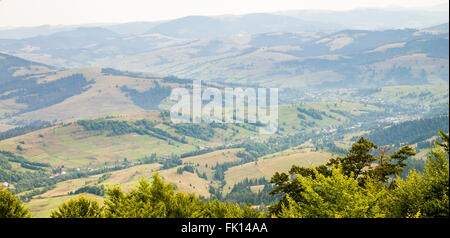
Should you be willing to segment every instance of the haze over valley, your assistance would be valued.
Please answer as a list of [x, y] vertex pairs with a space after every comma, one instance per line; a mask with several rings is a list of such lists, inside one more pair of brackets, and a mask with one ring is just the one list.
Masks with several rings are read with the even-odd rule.
[[[251, 203], [257, 208], [267, 212], [267, 205], [277, 203], [282, 197], [268, 195], [275, 185], [269, 181], [276, 172], [288, 172], [293, 165], [311, 168], [325, 164], [334, 158], [348, 155], [350, 148], [362, 137], [387, 150], [389, 155], [405, 146], [410, 146], [415, 152], [405, 165], [405, 170], [398, 176], [405, 178], [411, 169], [423, 170], [429, 149], [438, 138], [439, 129], [448, 134], [449, 70], [449, 17], [448, 3], [422, 8], [393, 7], [377, 8], [360, 8], [342, 11], [312, 10], [297, 10], [214, 16], [193, 15], [170, 20], [68, 25], [52, 25], [0, 28], [0, 182], [23, 201], [34, 217], [48, 217], [62, 202], [81, 194], [104, 201], [106, 185], [117, 185], [129, 192], [142, 177], [149, 178], [156, 172], [177, 191], [195, 193], [197, 197], [235, 203]], [[174, 88], [187, 88], [191, 93], [193, 80], [201, 80], [204, 87], [216, 87], [222, 92], [227, 88], [279, 88], [277, 133], [263, 136], [258, 130], [262, 123], [218, 123], [178, 124], [171, 121], [169, 109], [177, 102], [168, 98]]]

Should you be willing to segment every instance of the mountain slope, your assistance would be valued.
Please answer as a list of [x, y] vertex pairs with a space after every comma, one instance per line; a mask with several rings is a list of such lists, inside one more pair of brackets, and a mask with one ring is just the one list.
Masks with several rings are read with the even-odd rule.
[[[249, 34], [253, 32], [274, 30], [271, 24], [262, 24], [258, 27], [251, 26], [266, 19], [272, 19], [275, 26], [288, 29], [292, 26], [302, 28], [303, 24], [292, 22], [290, 17], [261, 14], [251, 14], [238, 17], [213, 18], [200, 16], [188, 17], [163, 23], [155, 27], [147, 35], [129, 36], [120, 35], [103, 28], [80, 28], [51, 35], [19, 40], [0, 40], [0, 49], [28, 59], [37, 59], [42, 62], [58, 66], [76, 68], [95, 66], [111, 67], [125, 71], [151, 72], [163, 75], [173, 75], [183, 78], [192, 78], [213, 81], [291, 88], [317, 87], [321, 88], [352, 87], [378, 87], [396, 85], [448, 84], [448, 32], [437, 30], [400, 29], [379, 31], [357, 30], [344, 30], [330, 33], [318, 32], [278, 32], [258, 34]], [[203, 34], [204, 39], [195, 39], [187, 40], [164, 35], [160, 33], [178, 36], [185, 34]], [[231, 27], [228, 33], [228, 24], [235, 24], [246, 34], [231, 36], [237, 28]], [[228, 37], [209, 39], [215, 31], [221, 31]]]
[[[120, 111], [152, 109], [157, 110], [159, 105], [170, 93], [170, 89], [181, 85], [152, 74], [124, 72], [109, 69], [95, 68], [84, 68], [68, 70], [64, 70], [25, 60], [17, 57], [1, 54], [0, 59], [0, 124], [7, 125], [25, 125], [33, 121], [63, 121], [75, 118], [85, 118], [91, 116], [96, 116]], [[141, 95], [145, 95], [145, 103], [141, 103], [136, 98]]]
[[316, 33], [272, 33], [208, 40], [200, 40], [182, 45], [171, 46], [132, 56], [122, 58], [108, 63], [114, 67], [124, 70], [147, 71], [172, 74], [184, 78], [193, 78], [205, 80], [214, 80], [222, 82], [235, 82], [253, 84], [257, 83], [266, 86], [305, 88], [310, 86], [319, 87], [363, 87], [395, 85], [444, 84], [448, 82], [448, 33], [437, 34], [411, 29], [402, 30], [370, 31], [345, 30], [330, 34]]
[[131, 55], [152, 50], [156, 48], [161, 48], [169, 45], [180, 44], [186, 41], [176, 39], [158, 34], [135, 35], [121, 35], [102, 27], [81, 27], [75, 29], [59, 32], [53, 34], [21, 39], [0, 39], [0, 51], [38, 62], [66, 68], [77, 68], [98, 65], [98, 62], [107, 59], [119, 58], [123, 56]]
[[17, 57], [1, 53], [0, 54], [0, 85], [0, 89], [3, 89], [5, 87], [5, 83], [7, 83], [17, 78], [25, 78], [29, 75], [41, 75], [39, 74], [45, 75], [55, 71], [54, 67], [34, 62]]
[[424, 29], [427, 30], [437, 30], [442, 31], [449, 32], [449, 23], [444, 23], [442, 24], [426, 28]]
[[448, 21], [448, 3], [433, 8], [397, 8], [393, 7], [379, 8], [362, 8], [344, 11], [330, 11], [312, 10], [286, 11], [281, 13], [289, 16], [298, 18], [307, 21], [326, 22], [330, 22], [344, 26], [348, 29], [361, 29], [372, 30], [391, 29], [414, 28], [423, 28], [439, 24]]
[[271, 32], [287, 32], [310, 31], [328, 31], [342, 28], [332, 23], [321, 23], [305, 21], [288, 16], [277, 15], [265, 13], [258, 14], [249, 14], [241, 16], [210, 17], [204, 16], [190, 16], [162, 23], [152, 28], [148, 33], [157, 33], [173, 37], [184, 38], [202, 39], [209, 38], [218, 38], [241, 34], [257, 34]]

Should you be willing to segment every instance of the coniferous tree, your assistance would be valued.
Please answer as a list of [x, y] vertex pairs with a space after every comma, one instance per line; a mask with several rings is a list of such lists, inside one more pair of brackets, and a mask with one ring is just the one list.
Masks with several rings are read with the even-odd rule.
[[315, 179], [318, 175], [328, 177], [333, 176], [333, 168], [339, 167], [343, 175], [358, 181], [360, 187], [364, 187], [368, 181], [374, 180], [381, 183], [386, 183], [392, 177], [401, 173], [406, 166], [405, 159], [416, 154], [409, 146], [405, 146], [391, 155], [387, 155], [383, 153], [378, 157], [373, 153], [378, 147], [378, 146], [362, 137], [357, 142], [353, 144], [348, 154], [344, 157], [338, 157], [330, 160], [326, 165], [322, 165], [314, 168], [306, 168], [293, 165], [288, 174], [284, 173], [275, 173], [271, 180], [275, 187], [270, 194], [275, 195], [282, 195], [283, 197], [280, 201], [275, 203], [269, 207], [269, 212], [276, 215], [281, 212], [283, 206], [289, 206], [289, 201], [286, 196], [289, 195], [290, 199], [297, 203], [301, 203], [305, 202], [304, 192], [306, 187], [295, 177], [303, 177]]

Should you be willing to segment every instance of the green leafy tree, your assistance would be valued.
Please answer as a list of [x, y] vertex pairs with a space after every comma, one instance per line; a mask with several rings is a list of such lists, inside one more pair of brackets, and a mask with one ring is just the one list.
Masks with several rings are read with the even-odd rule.
[[[290, 198], [297, 203], [301, 203], [305, 202], [304, 194], [305, 188], [297, 177], [302, 177], [314, 179], [319, 175], [329, 177], [333, 175], [333, 168], [339, 167], [343, 175], [358, 181], [360, 187], [364, 187], [370, 181], [375, 181], [384, 184], [396, 175], [400, 174], [406, 166], [405, 160], [415, 154], [411, 147], [405, 146], [391, 155], [387, 155], [387, 150], [380, 153], [378, 157], [373, 154], [378, 148], [378, 146], [362, 137], [357, 142], [353, 144], [348, 154], [344, 157], [339, 157], [331, 159], [326, 165], [322, 165], [314, 168], [306, 168], [293, 165], [288, 174], [284, 173], [275, 173], [271, 179], [271, 183], [276, 187], [269, 193], [273, 195], [282, 195], [282, 199], [269, 207], [270, 214], [279, 214], [283, 206], [288, 206], [289, 202], [286, 195], [289, 195]], [[392, 180], [392, 183], [388, 184], [393, 186], [394, 180]]]
[[206, 203], [205, 210], [201, 212], [201, 216], [199, 217], [206, 218], [261, 218], [265, 215], [261, 212], [257, 211], [249, 206], [245, 206], [241, 207], [239, 205], [235, 204], [221, 202], [218, 200], [214, 200], [214, 201]]
[[449, 135], [444, 133], [444, 132], [441, 131], [443, 130], [439, 130], [439, 133], [441, 140], [442, 138], [442, 142], [436, 141], [438, 142], [436, 142], [438, 146], [441, 146], [444, 151], [448, 153], [447, 154], [449, 153]]
[[51, 212], [51, 218], [102, 218], [102, 209], [99, 204], [97, 200], [91, 199], [86, 198], [82, 196], [78, 198], [73, 198], [59, 206], [58, 209]]
[[0, 218], [27, 218], [31, 217], [31, 215], [28, 209], [24, 207], [21, 201], [12, 194], [6, 189], [0, 187]]
[[385, 203], [389, 217], [424, 217], [428, 218], [443, 217], [449, 217], [449, 166], [448, 139], [448, 135], [444, 136], [441, 132], [441, 138], [444, 142], [435, 144], [428, 155], [428, 159], [425, 166], [425, 171], [421, 173], [414, 171], [409, 174], [406, 180], [399, 178], [396, 189], [391, 192]]
[[261, 217], [263, 214], [246, 205], [242, 207], [236, 204], [224, 203], [217, 200], [211, 202], [202, 200], [198, 198], [193, 194], [175, 193], [173, 185], [167, 184], [155, 173], [150, 184], [146, 179], [141, 179], [137, 188], [126, 194], [118, 187], [109, 188], [106, 193], [108, 197], [105, 201], [105, 213], [106, 217], [134, 218], [215, 218], [238, 217]]
[[288, 195], [286, 197], [288, 204], [282, 204], [281, 212], [277, 216], [287, 218], [365, 218], [384, 217], [382, 210], [378, 203], [386, 194], [386, 189], [374, 180], [369, 181], [364, 188], [360, 186], [357, 179], [350, 174], [350, 176], [343, 174], [341, 167], [333, 169], [331, 176], [326, 176], [314, 170], [315, 177], [306, 177], [300, 176], [295, 179], [302, 185], [303, 189], [301, 193], [302, 197], [302, 202], [298, 203]]
[[386, 155], [384, 149], [378, 158], [378, 163], [372, 168], [366, 171], [363, 178], [365, 179], [368, 177], [373, 178], [383, 183], [387, 182], [393, 175], [399, 176], [402, 172], [404, 167], [408, 166], [405, 162], [405, 160], [412, 156], [416, 154], [410, 146], [404, 146], [399, 150], [395, 152], [390, 156]]
[[379, 147], [372, 142], [367, 140], [362, 136], [357, 142], [353, 144], [347, 156], [343, 157], [338, 157], [334, 159], [331, 159], [327, 165], [342, 165], [342, 172], [347, 176], [351, 175], [355, 178], [357, 178], [365, 173], [364, 169], [368, 168], [371, 164], [377, 160], [375, 156], [370, 153], [373, 150]]
[[143, 179], [140, 180], [137, 188], [126, 194], [125, 195], [119, 187], [109, 188], [106, 193], [108, 195], [108, 199], [104, 201], [105, 207], [105, 215], [108, 217], [133, 218], [159, 218], [168, 217], [172, 211], [170, 211], [170, 205], [173, 201], [174, 192], [173, 191], [173, 186], [169, 184], [165, 184], [159, 176], [156, 173], [153, 177], [151, 185], [147, 180]]

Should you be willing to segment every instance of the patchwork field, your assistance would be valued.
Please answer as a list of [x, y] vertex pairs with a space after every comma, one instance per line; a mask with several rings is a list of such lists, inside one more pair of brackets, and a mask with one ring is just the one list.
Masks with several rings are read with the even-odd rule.
[[[440, 102], [449, 96], [445, 89], [439, 89], [435, 86], [414, 87], [400, 86], [372, 90], [376, 103], [355, 102], [338, 100], [306, 102], [278, 106], [279, 129], [275, 135], [260, 135], [256, 126], [248, 124], [231, 124], [219, 125], [195, 124], [174, 125], [158, 111], [131, 110], [108, 113], [100, 117], [94, 115], [83, 119], [90, 123], [91, 127], [83, 125], [76, 117], [65, 122], [0, 141], [0, 151], [11, 152], [31, 162], [47, 163], [51, 166], [43, 169], [49, 173], [49, 177], [56, 176], [63, 171], [70, 173], [85, 172], [94, 172], [100, 168], [108, 171], [93, 175], [85, 175], [56, 183], [53, 187], [29, 198], [27, 205], [35, 217], [45, 217], [62, 202], [74, 197], [71, 193], [86, 187], [111, 186], [119, 185], [125, 191], [132, 189], [141, 178], [150, 178], [156, 171], [166, 181], [172, 183], [178, 191], [197, 195], [206, 198], [229, 195], [234, 185], [246, 179], [271, 178], [275, 172], [286, 172], [294, 165], [312, 167], [324, 164], [331, 158], [343, 154], [354, 142], [355, 137], [363, 136], [371, 131], [370, 124], [362, 126], [358, 121], [362, 119], [366, 122], [379, 123], [379, 118], [383, 119], [387, 109], [382, 104], [396, 99], [400, 103], [420, 94], [428, 106], [434, 101]], [[23, 172], [34, 172], [20, 163], [11, 161], [11, 170]], [[282, 147], [272, 150], [269, 138], [278, 140], [272, 143], [286, 143], [287, 148]], [[249, 189], [255, 193], [263, 190], [265, 185], [251, 185]], [[267, 150], [262, 154], [247, 160], [252, 153], [258, 154], [261, 150]], [[426, 156], [426, 150], [420, 150], [416, 158]], [[289, 140], [283, 141], [282, 138], [297, 140], [300, 144], [290, 144]], [[0, 124], [3, 131], [12, 127], [8, 124]], [[344, 98], [356, 92], [341, 92]], [[255, 147], [253, 151], [244, 145], [248, 142]], [[399, 113], [396, 120], [408, 119]], [[157, 160], [147, 160], [154, 154]], [[86, 195], [91, 197], [105, 198], [91, 194]], [[31, 191], [18, 193], [19, 197]], [[328, 144], [327, 140], [332, 140], [334, 144]], [[45, 187], [36, 187], [37, 191]], [[192, 154], [184, 156], [188, 152]]]
[[[63, 166], [67, 168], [83, 168], [96, 166], [126, 159], [131, 162], [149, 155], [155, 153], [159, 156], [177, 155], [201, 148], [219, 146], [225, 143], [239, 143], [248, 139], [263, 139], [268, 136], [259, 135], [257, 131], [253, 131], [248, 128], [232, 124], [227, 124], [227, 129], [214, 128], [215, 135], [209, 142], [187, 136], [188, 145], [174, 141], [170, 142], [148, 135], [141, 135], [134, 133], [110, 136], [107, 132], [99, 131], [86, 131], [80, 125], [72, 124], [59, 125], [29, 133], [25, 135], [14, 137], [0, 142], [0, 149], [16, 153], [32, 161], [48, 163], [52, 166]], [[283, 105], [279, 107], [279, 135], [290, 135], [304, 131], [309, 132], [313, 130], [322, 130], [341, 125], [350, 119], [342, 115], [329, 110], [331, 103], [309, 103], [302, 105]], [[152, 120], [157, 122], [161, 120], [156, 112], [136, 113], [124, 113], [110, 114], [108, 120], [133, 122], [142, 119]], [[355, 116], [372, 111], [381, 110], [376, 107], [353, 103], [340, 103], [336, 106], [341, 110]], [[305, 119], [299, 119], [297, 106], [308, 110], [312, 109], [322, 114], [322, 120], [315, 119], [308, 115], [304, 114]], [[155, 127], [177, 136], [175, 129], [161, 123]], [[196, 158], [191, 158], [192, 162], [196, 162]], [[201, 158], [197, 161], [207, 161]], [[213, 163], [218, 162], [216, 157]]]
[[[56, 209], [63, 203], [73, 198], [76, 198], [80, 196], [78, 195], [72, 195], [70, 196], [61, 196], [45, 198], [38, 198], [26, 204], [25, 203], [25, 207], [29, 209], [32, 214], [33, 219], [34, 218], [46, 218], [50, 217], [51, 211]], [[104, 198], [90, 194], [83, 194], [81, 195], [92, 199], [94, 198], [96, 199], [101, 203], [103, 203]]]
[[323, 152], [299, 152], [290, 154], [277, 156], [273, 155], [258, 160], [258, 161], [245, 164], [230, 168], [229, 170], [225, 172], [225, 177], [226, 185], [224, 191], [229, 191], [234, 184], [241, 181], [246, 178], [259, 178], [263, 177], [269, 180], [275, 172], [286, 172], [294, 165], [303, 166], [308, 168], [324, 164], [332, 157], [331, 153]]
[[[106, 133], [90, 132], [85, 131], [77, 125], [69, 125], [67, 126], [59, 126], [36, 131], [23, 136], [20, 136], [0, 142], [0, 150], [12, 151], [27, 158], [31, 161], [36, 161], [48, 163], [53, 166], [59, 166], [63, 165], [67, 168], [77, 168], [94, 166], [121, 160], [126, 158], [130, 161], [134, 161], [156, 152], [160, 156], [173, 154], [179, 154], [190, 151], [195, 150], [196, 147], [192, 145], [181, 145], [175, 142], [172, 146], [168, 142], [146, 135], [129, 134], [117, 136], [107, 136]], [[21, 144], [22, 150], [16, 150], [18, 144]]]

